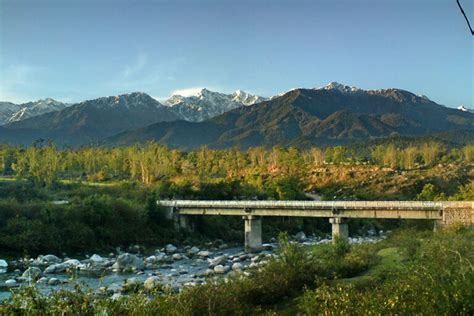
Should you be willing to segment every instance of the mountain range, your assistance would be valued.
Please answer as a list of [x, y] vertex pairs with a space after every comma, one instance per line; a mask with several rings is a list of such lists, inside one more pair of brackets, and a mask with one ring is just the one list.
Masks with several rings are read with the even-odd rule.
[[378, 139], [396, 135], [405, 136], [419, 136], [448, 131], [463, 130], [468, 133], [474, 132], [474, 114], [466, 110], [449, 108], [438, 104], [425, 97], [400, 89], [365, 90], [333, 82], [324, 87], [310, 89], [298, 88], [268, 99], [238, 91], [231, 94], [225, 94], [202, 89], [197, 95], [186, 97], [176, 95], [161, 103], [144, 93], [134, 93], [85, 101], [51, 112], [8, 123], [0, 128], [0, 142], [29, 144], [39, 138], [52, 140], [61, 146], [96, 144], [118, 146], [150, 141], [155, 141], [168, 146], [183, 149], [191, 149], [204, 145], [216, 148], [236, 147], [245, 148], [256, 146], [306, 146], [326, 144], [342, 144], [358, 141]]
[[207, 89], [202, 89], [194, 96], [184, 97], [180, 95], [174, 95], [163, 103], [168, 106], [169, 106], [174, 113], [184, 120], [194, 122], [200, 122], [209, 119], [233, 109], [243, 106], [249, 106], [266, 100], [266, 98], [250, 94], [244, 91], [238, 90], [231, 94], [227, 94], [211, 91]]
[[18, 121], [50, 112], [59, 111], [69, 106], [69, 104], [63, 103], [50, 98], [45, 99], [21, 104], [16, 104], [9, 102], [0, 102], [0, 125]]

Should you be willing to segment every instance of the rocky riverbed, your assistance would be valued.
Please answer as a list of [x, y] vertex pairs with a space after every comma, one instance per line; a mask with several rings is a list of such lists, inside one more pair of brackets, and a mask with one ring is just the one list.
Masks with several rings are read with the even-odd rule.
[[[201, 247], [187, 246], [181, 247], [169, 244], [162, 248], [158, 248], [152, 253], [143, 253], [141, 247], [135, 245], [126, 252], [119, 251], [105, 255], [94, 254], [82, 259], [71, 258], [67, 257], [61, 258], [51, 254], [41, 255], [34, 259], [22, 259], [7, 261], [0, 258], [0, 300], [7, 298], [11, 295], [11, 290], [24, 286], [35, 284], [44, 293], [60, 289], [73, 289], [75, 284], [81, 284], [100, 293], [117, 297], [131, 287], [136, 286], [143, 287], [148, 290], [156, 288], [166, 287], [176, 292], [185, 286], [193, 286], [204, 283], [210, 278], [224, 278], [234, 274], [250, 275], [247, 270], [264, 265], [271, 258], [277, 256], [278, 243], [273, 238], [270, 243], [264, 243], [262, 252], [249, 254], [244, 252], [242, 246], [231, 247], [219, 240]], [[302, 231], [294, 236], [293, 241], [305, 245], [310, 245], [330, 243], [331, 238], [307, 237]], [[376, 235], [372, 234], [368, 237], [350, 238], [349, 242], [353, 244], [358, 243], [376, 242], [386, 237], [382, 234]]]

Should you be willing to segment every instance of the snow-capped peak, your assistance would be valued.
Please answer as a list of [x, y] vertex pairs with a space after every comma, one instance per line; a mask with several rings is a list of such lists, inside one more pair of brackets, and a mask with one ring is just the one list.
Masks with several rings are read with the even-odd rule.
[[330, 82], [330, 83], [322, 87], [316, 89], [321, 90], [336, 90], [342, 93], [348, 93], [360, 91], [361, 89], [355, 86], [351, 87], [350, 86], [341, 84], [337, 82]]
[[464, 112], [474, 113], [474, 111], [473, 110], [468, 108], [463, 105], [460, 105], [457, 109]]
[[184, 96], [177, 94], [174, 95], [164, 102], [165, 105], [172, 107], [175, 113], [184, 119], [190, 121], [200, 121], [211, 118], [228, 111], [243, 106], [249, 106], [265, 100], [264, 98], [250, 94], [242, 90], [238, 90], [230, 94], [215, 92], [205, 88], [198, 90], [195, 95]]
[[15, 105], [9, 109], [5, 108], [0, 110], [0, 125], [4, 124], [18, 121], [23, 120], [27, 118], [39, 115], [50, 112], [61, 110], [70, 105], [55, 100], [51, 98], [44, 98], [36, 101]]

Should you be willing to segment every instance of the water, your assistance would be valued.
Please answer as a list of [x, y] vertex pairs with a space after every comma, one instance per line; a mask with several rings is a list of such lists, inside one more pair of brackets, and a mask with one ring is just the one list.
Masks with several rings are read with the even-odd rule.
[[[209, 267], [209, 262], [205, 259], [189, 258], [191, 259], [184, 259], [172, 262], [168, 264], [164, 264], [156, 269], [145, 269], [143, 274], [115, 272], [105, 271], [101, 274], [97, 274], [80, 271], [77, 273], [73, 281], [70, 274], [64, 273], [47, 274], [47, 278], [56, 278], [61, 281], [67, 281], [68, 283], [53, 286], [43, 283], [37, 283], [37, 287], [42, 293], [46, 293], [61, 289], [73, 289], [74, 284], [79, 284], [92, 289], [98, 289], [102, 287], [108, 287], [112, 285], [123, 285], [126, 280], [134, 279], [141, 284], [149, 277], [153, 275], [158, 275], [161, 279], [163, 285], [167, 285], [171, 287], [181, 287], [187, 283], [198, 283], [204, 281], [204, 277], [198, 276], [204, 273]], [[10, 298], [12, 289], [4, 286], [6, 280], [21, 276], [21, 273], [10, 272], [0, 274], [0, 300]], [[223, 249], [213, 253], [213, 257], [223, 254], [230, 256], [243, 253], [243, 247], [235, 247], [231, 248]], [[20, 285], [23, 286], [28, 285], [27, 281]]]
[[[78, 271], [73, 280], [70, 274], [65, 273], [45, 274], [47, 278], [57, 278], [61, 283], [57, 285], [49, 285], [46, 283], [37, 283], [37, 287], [41, 293], [47, 294], [52, 291], [63, 289], [73, 290], [75, 284], [79, 284], [91, 289], [96, 290], [102, 287], [107, 287], [116, 291], [125, 283], [123, 282], [134, 280], [135, 283], [142, 284], [149, 277], [154, 275], [159, 277], [163, 285], [173, 288], [181, 288], [185, 285], [202, 283], [206, 281], [205, 273], [209, 268], [209, 261], [208, 259], [196, 257], [191, 258], [187, 258], [160, 265], [152, 269], [146, 269], [141, 273], [124, 273], [112, 272], [108, 270], [104, 271], [100, 274], [83, 271]], [[231, 266], [234, 261], [230, 260], [234, 257], [245, 269], [253, 264], [254, 259], [260, 259], [255, 261], [265, 260], [265, 257], [271, 255], [277, 247], [279, 246], [275, 243], [265, 245], [268, 250], [263, 251], [259, 254], [247, 255], [245, 260], [237, 260], [237, 257], [245, 254], [242, 246], [222, 249], [211, 249], [212, 254], [209, 259], [224, 255], [228, 256], [227, 266]], [[22, 272], [9, 272], [5, 273], [0, 273], [0, 301], [11, 297], [11, 291], [16, 289], [5, 286], [5, 281], [9, 279], [13, 279], [21, 276]], [[322, 244], [331, 242], [331, 238], [321, 239], [312, 237], [308, 238], [299, 241], [302, 245], [309, 246], [317, 244]], [[377, 237], [349, 238], [349, 243], [357, 243], [376, 242], [386, 237], [382, 235]], [[226, 274], [215, 274], [214, 278], [224, 277]], [[21, 286], [29, 285], [28, 282], [20, 283]], [[178, 252], [183, 254], [183, 251]]]

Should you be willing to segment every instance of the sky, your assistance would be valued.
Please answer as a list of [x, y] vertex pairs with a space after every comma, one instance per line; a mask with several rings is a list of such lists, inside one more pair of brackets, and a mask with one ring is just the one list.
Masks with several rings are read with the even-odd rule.
[[[191, 94], [202, 87], [226, 93], [240, 89], [264, 96], [270, 96], [298, 87], [310, 88], [323, 86], [332, 81], [366, 89], [399, 88], [427, 96], [438, 103], [453, 107], [464, 105], [474, 108], [474, 39], [454, 0], [251, 0], [126, 1], [120, 0], [0, 0], [0, 100], [19, 103], [49, 97], [71, 103], [99, 97], [141, 91], [161, 100], [173, 94]], [[463, 0], [464, 9], [474, 25], [474, 1]]]

